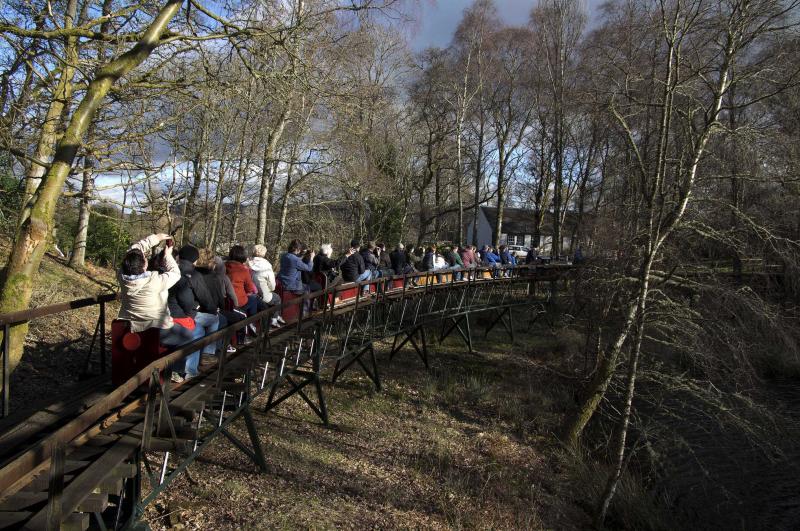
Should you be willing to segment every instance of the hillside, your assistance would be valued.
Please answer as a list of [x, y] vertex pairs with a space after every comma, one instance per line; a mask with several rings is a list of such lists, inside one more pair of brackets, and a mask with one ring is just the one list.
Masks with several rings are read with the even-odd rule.
[[[98, 307], [89, 307], [31, 321], [23, 359], [11, 378], [11, 409], [12, 415], [53, 401], [60, 397], [81, 378], [85, 376], [86, 355], [98, 318]], [[116, 291], [116, 282], [113, 270], [88, 264], [84, 273], [69, 268], [64, 260], [48, 254], [41, 263], [32, 298], [31, 308], [40, 307]], [[0, 263], [5, 263], [9, 250], [8, 240], [3, 238], [0, 242]], [[107, 310], [107, 325], [117, 315], [117, 305], [112, 303]]]

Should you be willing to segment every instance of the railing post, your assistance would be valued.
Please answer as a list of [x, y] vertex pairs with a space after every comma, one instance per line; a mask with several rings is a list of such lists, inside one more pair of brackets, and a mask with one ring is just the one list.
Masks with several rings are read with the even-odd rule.
[[10, 389], [9, 380], [9, 366], [10, 344], [10, 326], [7, 322], [4, 326], [3, 347], [2, 374], [3, 381], [2, 386], [3, 404], [2, 402], [3, 418], [8, 417], [10, 410], [10, 398], [9, 393]]
[[106, 320], [105, 302], [103, 299], [100, 303], [99, 317], [100, 321], [100, 328], [99, 332], [100, 336], [100, 354], [101, 374], [106, 374]]

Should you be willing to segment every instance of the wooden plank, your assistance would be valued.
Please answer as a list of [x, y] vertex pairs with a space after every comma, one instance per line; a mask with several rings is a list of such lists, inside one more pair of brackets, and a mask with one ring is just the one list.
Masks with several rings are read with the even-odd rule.
[[102, 493], [118, 495], [121, 491], [123, 486], [123, 479], [119, 478], [109, 477], [101, 481], [96, 490]]
[[[37, 476], [24, 487], [25, 488], [19, 492], [32, 491], [44, 491], [46, 492], [49, 486], [49, 473], [46, 471]], [[71, 474], [64, 476], [64, 482], [65, 484], [72, 480], [75, 476]]]
[[29, 309], [0, 315], [0, 325], [9, 324], [15, 324], [50, 315], [76, 309], [97, 305], [101, 302], [111, 302], [118, 299], [118, 293], [104, 294], [82, 299]]
[[108, 494], [104, 493], [91, 493], [78, 503], [77, 507], [78, 511], [87, 513], [102, 512], [108, 507]]
[[0, 528], [4, 529], [9, 527], [18, 526], [23, 523], [31, 516], [32, 512], [16, 511], [14, 512], [0, 512]]
[[100, 434], [93, 437], [86, 442], [87, 445], [92, 446], [106, 446], [115, 443], [122, 437], [118, 435], [112, 435]]
[[156, 452], [179, 452], [188, 453], [191, 449], [193, 445], [194, 437], [191, 440], [177, 439], [177, 450], [172, 439], [152, 437], [149, 446], [145, 450]]
[[21, 491], [0, 502], [0, 511], [22, 511], [29, 508], [34, 505], [41, 504], [47, 501], [48, 495], [46, 491], [35, 492], [25, 491]]
[[90, 516], [88, 513], [72, 513], [62, 522], [60, 531], [83, 531], [89, 528]]
[[64, 392], [71, 398], [54, 402], [44, 401], [31, 405], [24, 411], [20, 411], [0, 422], [0, 458], [6, 460], [12, 457], [14, 452], [21, 450], [43, 432], [53, 431], [67, 419], [76, 415], [105, 396], [110, 388], [108, 376], [104, 375], [71, 387]]
[[[130, 458], [138, 449], [139, 441], [132, 437], [124, 436], [106, 452], [67, 484], [62, 495], [62, 514], [68, 514], [76, 511], [80, 503], [84, 501], [100, 482], [109, 476], [116, 467]], [[33, 517], [27, 525], [33, 529], [39, 529], [44, 527], [47, 517], [46, 510], [40, 510]]]
[[90, 460], [94, 458], [105, 451], [103, 447], [85, 446], [85, 445], [74, 449], [69, 455], [69, 459], [80, 460]]

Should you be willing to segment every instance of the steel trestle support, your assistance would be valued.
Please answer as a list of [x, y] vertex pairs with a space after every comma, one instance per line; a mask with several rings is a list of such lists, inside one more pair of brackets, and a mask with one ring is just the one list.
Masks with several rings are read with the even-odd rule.
[[515, 340], [513, 322], [513, 316], [511, 311], [511, 307], [505, 307], [497, 316], [486, 328], [484, 335], [484, 339], [498, 323], [502, 323], [510, 335], [512, 343], [513, 344]]
[[[287, 374], [282, 378], [291, 386], [284, 394], [277, 398], [275, 398], [279, 382], [276, 382], [271, 388], [266, 406], [264, 408], [264, 412], [268, 412], [293, 395], [298, 394], [321, 420], [327, 426], [329, 422], [325, 398], [318, 372], [312, 371], [294, 370], [291, 375]], [[308, 385], [313, 383], [316, 389], [319, 402], [319, 406], [312, 401], [305, 392], [304, 388]], [[303, 379], [299, 382], [295, 381], [291, 376], [296, 376]]]
[[[403, 331], [406, 337], [397, 345], [397, 339], [399, 335], [395, 335], [394, 343], [390, 355], [390, 362], [409, 340], [427, 369], [429, 369], [429, 367], [426, 335], [424, 325], [420, 324], [408, 331]], [[420, 346], [415, 339], [415, 336], [419, 336], [421, 347]]]
[[[381, 385], [379, 373], [373, 342], [370, 342], [351, 354], [347, 360], [341, 357], [337, 360], [331, 380], [331, 384], [335, 384], [340, 375], [355, 363], [358, 363], [367, 376], [372, 380], [375, 385], [377, 391], [381, 391]], [[367, 366], [361, 358], [368, 352], [371, 360], [372, 370]]]
[[[468, 312], [455, 317], [447, 317], [442, 320], [442, 333], [440, 334], [439, 343], [443, 342], [454, 330], [457, 330], [468, 348], [469, 353], [473, 354], [473, 349], [470, 322]], [[447, 321], [451, 322], [449, 328], [445, 329], [447, 325]], [[461, 323], [465, 323], [463, 329]]]

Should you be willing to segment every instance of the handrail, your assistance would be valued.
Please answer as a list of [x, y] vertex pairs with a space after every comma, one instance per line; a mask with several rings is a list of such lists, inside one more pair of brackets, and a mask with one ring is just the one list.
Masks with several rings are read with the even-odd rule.
[[119, 293], [99, 294], [91, 297], [34, 308], [4, 314], [0, 314], [0, 326], [9, 325], [14, 325], [35, 319], [71, 310], [93, 306], [102, 303], [115, 301], [119, 299]]
[[[24, 310], [4, 314], [0, 314], [0, 326], [9, 325], [13, 326], [27, 321], [73, 310], [97, 305], [101, 303], [113, 302], [119, 300], [120, 294], [117, 292], [105, 294], [100, 294], [90, 297]], [[322, 296], [323, 292], [334, 288], [338, 291], [343, 291], [358, 286], [394, 280], [419, 278], [425, 276], [443, 275], [455, 272], [462, 272], [524, 270], [534, 270], [538, 268], [550, 269], [567, 264], [553, 263], [549, 264], [540, 264], [490, 267], [482, 266], [474, 268], [442, 269], [375, 278], [357, 283], [356, 282], [342, 283], [310, 295]]]

